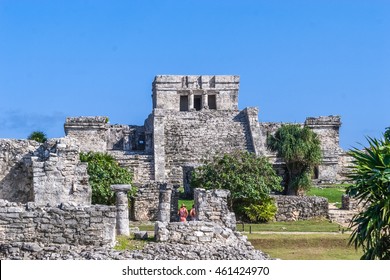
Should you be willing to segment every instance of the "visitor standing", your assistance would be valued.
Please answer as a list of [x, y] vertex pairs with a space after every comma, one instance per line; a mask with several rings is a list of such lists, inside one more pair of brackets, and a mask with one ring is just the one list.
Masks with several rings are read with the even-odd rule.
[[180, 221], [181, 222], [185, 222], [187, 218], [188, 214], [188, 210], [186, 209], [186, 205], [184, 204], [182, 204], [181, 207], [178, 212], [179, 217]]

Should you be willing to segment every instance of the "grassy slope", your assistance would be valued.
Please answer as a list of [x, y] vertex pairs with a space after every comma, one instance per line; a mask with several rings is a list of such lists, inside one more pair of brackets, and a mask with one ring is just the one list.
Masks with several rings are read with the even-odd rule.
[[281, 234], [253, 234], [248, 235], [248, 239], [254, 247], [268, 254], [272, 257], [287, 260], [354, 260], [359, 259], [362, 254], [360, 250], [356, 251], [353, 247], [346, 245], [348, 244], [349, 234], [299, 234], [295, 235]]
[[[244, 231], [249, 232], [251, 226], [252, 232], [261, 231], [284, 232], [339, 232], [341, 229], [339, 225], [335, 223], [332, 223], [327, 220], [308, 220], [304, 221], [282, 222], [272, 222], [264, 224], [244, 224]], [[237, 230], [243, 231], [242, 224], [237, 224]]]

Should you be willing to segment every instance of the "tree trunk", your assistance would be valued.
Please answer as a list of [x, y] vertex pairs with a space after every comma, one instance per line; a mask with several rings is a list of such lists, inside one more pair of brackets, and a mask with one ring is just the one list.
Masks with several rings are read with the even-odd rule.
[[286, 195], [294, 195], [294, 196], [298, 195], [298, 189], [293, 183], [296, 177], [300, 174], [298, 170], [293, 167], [291, 167], [287, 166], [288, 174], [288, 182], [286, 190]]

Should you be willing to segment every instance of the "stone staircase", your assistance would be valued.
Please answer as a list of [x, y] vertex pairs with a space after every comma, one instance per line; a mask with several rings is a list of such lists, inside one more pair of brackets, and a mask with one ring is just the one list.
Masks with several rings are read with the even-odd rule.
[[349, 227], [351, 221], [354, 215], [357, 214], [357, 211], [351, 210], [346, 210], [337, 208], [335, 205], [330, 203], [329, 205], [328, 212], [328, 217], [330, 221], [337, 223], [344, 227]]

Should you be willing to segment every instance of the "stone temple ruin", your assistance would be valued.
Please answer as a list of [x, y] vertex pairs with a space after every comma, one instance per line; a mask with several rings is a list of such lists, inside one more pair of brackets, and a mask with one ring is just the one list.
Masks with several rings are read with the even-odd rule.
[[[64, 126], [66, 137], [50, 140], [43, 144], [27, 140], [0, 139], [0, 240], [19, 244], [9, 247], [2, 247], [2, 252], [20, 252], [24, 249], [40, 253], [42, 248], [36, 244], [55, 244], [53, 251], [58, 250], [58, 246], [95, 246], [112, 245], [115, 225], [116, 207], [91, 205], [91, 193], [85, 163], [80, 162], [79, 153], [89, 151], [110, 153], [124, 167], [132, 171], [134, 175], [134, 183], [138, 188], [138, 193], [132, 204], [130, 215], [132, 220], [140, 221], [161, 220], [156, 227], [156, 235], [159, 240], [179, 242], [182, 238], [168, 232], [197, 232], [198, 241], [212, 240], [216, 236], [224, 236], [232, 241], [236, 233], [231, 226], [223, 223], [216, 232], [210, 229], [217, 221], [208, 221], [207, 214], [201, 219], [203, 224], [177, 225], [168, 223], [174, 221], [177, 208], [177, 188], [183, 185], [186, 192], [190, 193], [189, 182], [191, 171], [205, 159], [209, 159], [218, 154], [244, 150], [268, 156], [283, 176], [283, 162], [266, 148], [266, 138], [280, 127], [282, 123], [267, 123], [259, 121], [257, 108], [252, 106], [239, 111], [238, 106], [239, 76], [186, 76], [164, 75], [155, 77], [152, 90], [153, 110], [142, 126], [109, 124], [107, 117], [68, 117]], [[351, 162], [339, 146], [339, 129], [341, 124], [339, 116], [309, 117], [300, 125], [310, 127], [320, 136], [324, 162], [315, 169], [314, 180], [320, 183], [345, 181], [346, 167]], [[299, 198], [275, 196], [278, 207], [277, 220], [295, 220], [327, 215], [327, 201], [320, 198], [308, 198], [303, 202]], [[168, 190], [169, 194], [169, 215], [160, 202]], [[198, 191], [195, 195], [195, 200], [208, 195]], [[214, 213], [226, 213], [219, 208]], [[208, 212], [198, 208], [200, 214]], [[223, 214], [220, 218], [225, 219], [228, 215]], [[81, 224], [90, 226], [79, 228]], [[227, 198], [225, 193], [221, 199]], [[163, 186], [169, 186], [165, 191]]]

